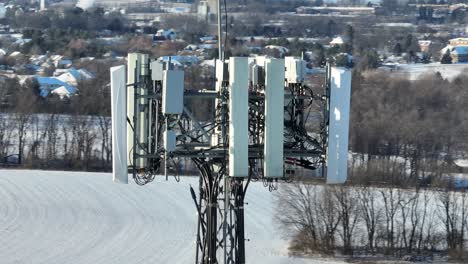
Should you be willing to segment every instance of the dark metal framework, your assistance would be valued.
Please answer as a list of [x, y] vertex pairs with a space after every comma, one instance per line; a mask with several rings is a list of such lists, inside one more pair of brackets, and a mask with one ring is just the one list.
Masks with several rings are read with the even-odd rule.
[[[249, 174], [247, 178], [228, 177], [228, 125], [229, 115], [228, 102], [229, 96], [227, 83], [223, 84], [219, 92], [213, 91], [184, 90], [184, 98], [203, 98], [217, 103], [212, 121], [208, 122], [198, 122], [186, 106], [182, 115], [177, 116], [161, 114], [161, 83], [152, 81], [149, 68], [144, 75], [140, 75], [137, 82], [129, 86], [134, 86], [134, 118], [128, 121], [134, 130], [133, 147], [130, 152], [133, 162], [130, 169], [137, 184], [144, 185], [154, 180], [155, 176], [164, 172], [166, 176], [170, 173], [179, 176], [178, 161], [192, 162], [200, 171], [198, 193], [190, 186], [190, 190], [198, 215], [195, 264], [241, 264], [246, 263], [244, 221], [244, 201], [250, 181], [263, 181], [264, 185], [272, 191], [276, 189], [278, 179], [266, 179], [263, 175], [263, 162], [264, 105], [263, 86], [250, 86], [249, 92]], [[314, 170], [324, 163], [327, 133], [327, 123], [328, 87], [324, 87], [322, 96], [314, 94], [311, 88], [301, 83], [286, 85], [285, 108], [284, 154], [286, 167], [298, 167], [308, 170]], [[163, 130], [168, 127], [178, 132], [176, 151], [166, 153], [161, 142]], [[149, 134], [147, 143], [140, 143], [139, 127], [146, 122]], [[286, 177], [280, 180], [289, 181], [294, 171], [286, 168]], [[318, 124], [319, 129], [313, 133], [307, 127], [312, 123]], [[320, 120], [310, 120], [311, 112], [319, 113]], [[212, 144], [212, 139], [216, 133], [216, 144]], [[139, 164], [138, 160], [144, 158], [144, 165]]]

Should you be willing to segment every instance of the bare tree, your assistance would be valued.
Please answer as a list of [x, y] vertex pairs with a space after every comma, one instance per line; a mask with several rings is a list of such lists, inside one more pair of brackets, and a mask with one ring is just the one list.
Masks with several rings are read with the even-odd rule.
[[111, 139], [110, 135], [111, 131], [111, 118], [104, 116], [98, 116], [99, 129], [101, 136], [101, 152], [100, 150], [101, 158], [101, 165], [103, 168], [108, 164], [110, 163], [111, 153], [112, 149], [111, 148]]
[[359, 205], [359, 212], [364, 222], [366, 230], [367, 236], [368, 247], [372, 253], [375, 251], [376, 244], [377, 229], [380, 223], [382, 216], [382, 210], [377, 201], [376, 192], [369, 187], [363, 187], [358, 189], [357, 190], [358, 199]]
[[25, 141], [27, 130], [29, 127], [30, 114], [28, 113], [22, 113], [21, 112], [13, 114], [13, 118], [14, 118], [17, 137], [18, 143], [18, 162], [19, 164], [23, 164], [23, 156]]
[[468, 196], [466, 191], [457, 192], [448, 190], [444, 190], [439, 192], [438, 199], [440, 211], [440, 217], [445, 228], [446, 236], [446, 241], [448, 249], [459, 249], [463, 250], [464, 246], [465, 234], [467, 226], [468, 208]]
[[50, 114], [45, 122], [45, 129], [44, 133], [46, 134], [47, 143], [46, 146], [46, 153], [45, 155], [47, 160], [55, 160], [57, 157], [57, 146], [59, 138], [58, 133], [59, 133], [58, 120], [58, 116], [55, 114]]
[[387, 249], [391, 251], [390, 253], [394, 253], [396, 244], [396, 234], [395, 230], [396, 218], [399, 208], [399, 204], [401, 203], [401, 190], [393, 187], [382, 189], [379, 191], [384, 205], [384, 211], [385, 221]]
[[11, 117], [5, 114], [0, 114], [0, 158], [6, 157], [9, 153], [11, 142], [14, 132], [14, 123]]
[[279, 193], [279, 202], [277, 219], [283, 228], [289, 231], [296, 234], [292, 244], [296, 246], [295, 250], [316, 250], [320, 248], [320, 242], [319, 229], [316, 217], [314, 205], [316, 204], [317, 197], [316, 193], [317, 187], [313, 185], [302, 184], [298, 182], [281, 186]]
[[332, 191], [330, 186], [324, 186], [320, 193], [320, 201], [315, 203], [315, 210], [319, 220], [322, 227], [318, 230], [321, 230], [321, 239], [323, 242], [324, 251], [329, 252], [335, 248], [335, 240], [336, 231], [341, 219], [338, 210], [337, 206], [336, 201], [333, 197]]
[[341, 226], [340, 231], [343, 243], [344, 254], [352, 254], [353, 248], [352, 244], [354, 235], [354, 231], [359, 218], [358, 213], [358, 203], [355, 202], [357, 195], [355, 191], [347, 186], [337, 186], [333, 188], [334, 196], [337, 202], [337, 204]]

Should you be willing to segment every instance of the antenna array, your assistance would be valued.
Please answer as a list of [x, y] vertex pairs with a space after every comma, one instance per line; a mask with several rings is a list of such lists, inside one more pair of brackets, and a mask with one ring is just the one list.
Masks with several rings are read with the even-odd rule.
[[[198, 215], [196, 263], [210, 264], [221, 263], [245, 263], [244, 210], [244, 199], [250, 182], [260, 180], [271, 190], [276, 189], [278, 181], [289, 180], [294, 167], [312, 171], [321, 168], [329, 183], [343, 183], [346, 179], [351, 75], [349, 70], [341, 68], [327, 68], [327, 84], [318, 94], [305, 84], [305, 61], [290, 56], [284, 59], [233, 57], [226, 61], [216, 60], [216, 90], [191, 90], [184, 86], [184, 72], [175, 68], [170, 62], [149, 59], [147, 55], [133, 53], [128, 56], [127, 78], [125, 78], [125, 66], [111, 67], [114, 173], [114, 181], [128, 183], [128, 167], [137, 184], [144, 185], [152, 181], [159, 174], [180, 176], [180, 164], [193, 164], [200, 173], [198, 194], [191, 188], [191, 193]], [[213, 107], [205, 111], [214, 113], [209, 121], [197, 120], [185, 100], [191, 98], [211, 100]], [[312, 120], [309, 112], [315, 107], [323, 110], [321, 118]], [[312, 125], [318, 125], [318, 131], [312, 131]]]

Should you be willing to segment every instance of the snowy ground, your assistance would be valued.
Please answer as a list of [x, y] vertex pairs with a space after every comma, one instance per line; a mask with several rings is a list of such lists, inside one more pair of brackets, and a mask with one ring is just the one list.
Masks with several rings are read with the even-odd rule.
[[390, 70], [392, 74], [396, 75], [400, 74], [404, 76], [408, 76], [410, 80], [417, 80], [422, 78], [427, 75], [432, 75], [438, 72], [440, 73], [442, 77], [451, 81], [452, 81], [461, 74], [466, 72], [468, 69], [468, 64], [464, 63], [454, 64], [449, 64], [432, 63], [428, 64], [397, 64], [395, 69]]
[[[189, 192], [189, 184], [195, 186], [197, 182], [196, 178], [183, 178], [179, 184], [172, 179], [167, 182], [160, 179], [145, 187], [139, 187], [134, 184], [120, 185], [112, 183], [110, 174], [100, 173], [0, 170], [0, 263], [5, 264], [65, 264], [107, 263], [111, 264], [158, 263], [163, 264], [194, 263], [194, 246], [196, 230], [195, 211]], [[252, 184], [247, 198], [246, 215], [246, 237], [251, 240], [247, 243], [247, 263], [267, 264], [343, 263], [337, 261], [290, 258], [287, 251], [288, 243], [284, 240], [273, 222], [274, 202], [273, 195], [260, 184]]]

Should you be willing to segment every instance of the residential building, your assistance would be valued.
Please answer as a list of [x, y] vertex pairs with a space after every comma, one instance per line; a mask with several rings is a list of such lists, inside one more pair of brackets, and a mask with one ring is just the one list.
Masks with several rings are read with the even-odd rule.
[[457, 38], [449, 40], [449, 45], [448, 45], [444, 48], [441, 51], [441, 56], [442, 56], [448, 51], [449, 51], [452, 58], [452, 63], [464, 63], [468, 62], [468, 38]]

